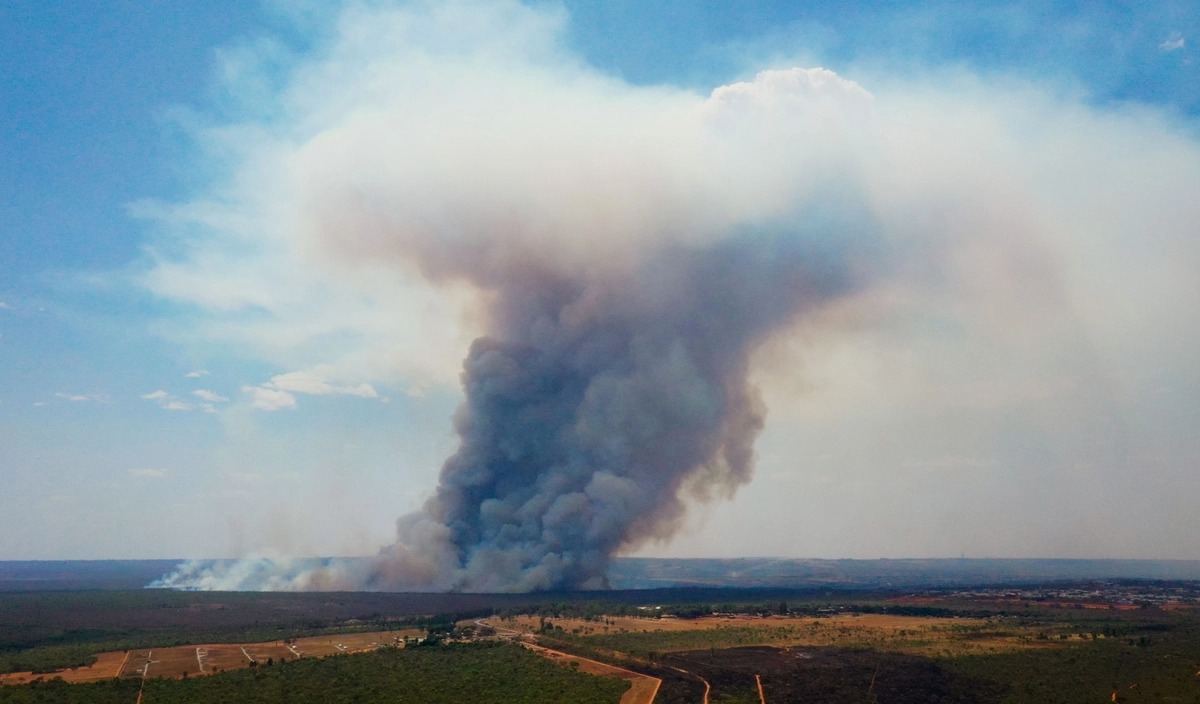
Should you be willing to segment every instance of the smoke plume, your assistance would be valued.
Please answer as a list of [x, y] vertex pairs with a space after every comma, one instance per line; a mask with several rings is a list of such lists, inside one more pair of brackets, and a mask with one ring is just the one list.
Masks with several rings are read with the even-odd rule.
[[[603, 586], [611, 557], [676, 535], [689, 504], [730, 497], [750, 480], [767, 411], [756, 378], [778, 415], [793, 394], [766, 386], [762, 352], [859, 333], [857, 355], [816, 382], [845, 387], [843, 424], [864, 456], [842, 472], [880, 478], [949, 454], [955, 466], [1009, 468], [1015, 492], [1043, 483], [1042, 467], [1110, 462], [1088, 420], [1104, 402], [1085, 391], [1118, 386], [1160, 388], [1143, 370], [1193, 368], [1195, 332], [1179, 326], [1194, 295], [1197, 147], [1172, 121], [1130, 108], [1097, 109], [1052, 90], [949, 72], [865, 78], [876, 95], [827, 69], [780, 69], [700, 93], [671, 86], [635, 86], [591, 68], [562, 46], [563, 13], [508, 2], [350, 7], [324, 41], [280, 72], [278, 51], [231, 55], [225, 74], [244, 78], [232, 104], [268, 96], [243, 122], [222, 122], [202, 135], [222, 170], [205, 196], [156, 215], [184, 235], [155, 262], [143, 281], [156, 295], [201, 308], [206, 337], [248, 347], [293, 370], [320, 369], [320, 390], [461, 383], [462, 400], [453, 422], [458, 442], [423, 507], [398, 519], [395, 541], [366, 561], [258, 560], [188, 563], [158, 586], [207, 589], [530, 590]], [[1029, 416], [1063, 424], [1061, 458], [1029, 458], [1024, 440], [976, 441]], [[810, 427], [786, 442], [788, 458], [823, 442]], [[1006, 505], [993, 518], [997, 536], [1013, 524]], [[270, 391], [293, 408], [297, 400], [277, 384], [249, 388]], [[893, 497], [879, 488], [875, 513], [888, 514]], [[973, 514], [995, 504], [984, 482]], [[920, 410], [919, 433], [895, 430]], [[833, 512], [804, 490], [810, 512]], [[770, 505], [794, 511], [792, 494]]]
[[386, 588], [411, 581], [413, 574], [429, 574], [435, 586], [479, 590], [533, 590], [603, 586], [608, 561], [617, 551], [652, 537], [669, 537], [683, 511], [682, 493], [728, 495], [752, 476], [754, 439], [763, 425], [764, 407], [747, 378], [750, 352], [767, 335], [852, 285], [844, 263], [812, 251], [785, 231], [703, 248], [670, 248], [646, 258], [624, 276], [575, 277], [552, 271], [523, 271], [499, 283], [490, 313], [490, 334], [473, 342], [462, 371], [465, 400], [454, 421], [461, 445], [442, 467], [439, 487], [421, 513], [401, 520], [401, 542], [387, 550], [365, 586]]
[[[537, 590], [602, 587], [613, 555], [676, 531], [688, 500], [730, 496], [753, 475], [755, 438], [763, 427], [766, 407], [749, 379], [752, 354], [762, 342], [830, 302], [853, 292], [867, 269], [871, 225], [856, 197], [844, 154], [870, 119], [871, 95], [823, 68], [764, 72], [753, 82], [720, 87], [710, 95], [623, 86], [583, 68], [543, 69], [527, 47], [515, 58], [488, 41], [471, 41], [467, 67], [455, 50], [422, 59], [421, 85], [413, 88], [411, 57], [356, 68], [368, 74], [386, 73], [396, 94], [381, 93], [362, 107], [363, 96], [321, 95], [350, 105], [267, 168], [281, 175], [296, 213], [285, 218], [296, 229], [281, 236], [347, 272], [371, 267], [411, 273], [436, 286], [466, 285], [476, 293], [481, 333], [471, 344], [460, 373], [464, 398], [454, 420], [459, 447], [444, 463], [436, 490], [420, 511], [399, 519], [397, 540], [366, 565], [256, 562], [187, 565], [158, 585], [197, 588]], [[530, 10], [498, 5], [530, 22], [545, 21]], [[391, 29], [418, 34], [404, 14]], [[421, 22], [451, 22], [435, 13]]]
[[685, 496], [727, 496], [752, 477], [755, 441], [766, 411], [748, 377], [751, 352], [767, 336], [853, 288], [854, 278], [846, 256], [822, 251], [786, 227], [703, 247], [666, 247], [618, 273], [570, 273], [544, 268], [519, 268], [492, 282], [488, 334], [473, 341], [462, 369], [464, 400], [453, 421], [461, 445], [442, 467], [439, 486], [420, 512], [399, 519], [398, 543], [383, 550], [366, 574], [347, 575], [327, 566], [303, 574], [303, 586], [351, 586], [368, 589], [538, 590], [604, 587], [609, 559], [621, 549], [671, 535], [683, 513]]

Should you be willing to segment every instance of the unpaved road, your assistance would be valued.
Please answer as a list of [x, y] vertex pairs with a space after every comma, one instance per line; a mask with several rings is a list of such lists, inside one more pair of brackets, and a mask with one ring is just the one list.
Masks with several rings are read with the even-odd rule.
[[694, 673], [672, 666], [672, 669], [698, 679], [704, 684], [705, 688], [703, 699], [703, 704], [709, 704], [709, 697], [711, 689], [710, 683], [705, 679]]
[[578, 662], [580, 670], [595, 675], [620, 678], [630, 682], [631, 686], [622, 697], [619, 704], [652, 704], [661, 685], [660, 679], [594, 660], [551, 649], [519, 638], [524, 635], [537, 636], [490, 623], [483, 619], [474, 621], [477, 626], [494, 628], [500, 637], [514, 641], [542, 656], [565, 663]]
[[620, 704], [653, 704], [661, 683], [660, 679], [590, 659], [551, 649], [529, 642], [520, 642], [521, 645], [543, 656], [567, 664], [578, 661], [580, 671], [595, 675], [620, 678], [630, 682], [631, 686], [621, 698]]

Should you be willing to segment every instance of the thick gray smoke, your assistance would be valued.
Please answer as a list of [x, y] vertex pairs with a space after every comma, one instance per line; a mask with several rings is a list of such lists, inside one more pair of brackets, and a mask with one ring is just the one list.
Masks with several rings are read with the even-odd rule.
[[[698, 249], [667, 249], [623, 277], [576, 281], [549, 271], [525, 271], [498, 286], [491, 334], [474, 341], [462, 372], [466, 398], [454, 421], [462, 444], [442, 468], [439, 488], [420, 514], [403, 519], [402, 535], [437, 534], [436, 554], [449, 556], [452, 576], [444, 586], [471, 590], [589, 588], [603, 587], [609, 559], [621, 548], [671, 534], [684, 511], [682, 493], [727, 495], [750, 478], [754, 462], [753, 443], [763, 425], [764, 407], [747, 377], [751, 352], [757, 343], [804, 312], [846, 291], [851, 281], [845, 262], [818, 252], [796, 232], [780, 232]], [[401, 543], [368, 580], [368, 587], [387, 588], [411, 580], [413, 546]]]
[[751, 352], [771, 333], [853, 288], [854, 276], [843, 232], [836, 248], [817, 246], [823, 234], [794, 225], [700, 247], [667, 247], [620, 274], [568, 277], [549, 269], [525, 268], [493, 282], [489, 335], [474, 340], [463, 367], [465, 399], [454, 420], [461, 446], [443, 465], [438, 488], [420, 512], [399, 519], [399, 540], [367, 565], [305, 565], [298, 575], [268, 561], [243, 565], [191, 565], [162, 586], [281, 588], [439, 589], [490, 591], [603, 588], [610, 559], [621, 549], [671, 535], [684, 512], [684, 498], [729, 495], [752, 476], [755, 438], [763, 426], [765, 409], [748, 377]]
[[[377, 71], [396, 81], [338, 97], [339, 84], [318, 92], [345, 112], [327, 116], [311, 137], [247, 168], [252, 175], [279, 174], [278, 199], [266, 203], [262, 227], [296, 252], [325, 261], [351, 291], [365, 268], [389, 279], [412, 274], [437, 287], [466, 286], [474, 293], [480, 330], [462, 366], [463, 402], [454, 419], [460, 447], [442, 466], [439, 485], [420, 511], [399, 519], [397, 541], [367, 564], [243, 562], [187, 565], [158, 585], [218, 589], [310, 589], [323, 588], [515, 590], [603, 587], [610, 558], [649, 539], [667, 539], [677, 528], [688, 500], [729, 496], [753, 474], [755, 438], [764, 425], [765, 407], [749, 379], [752, 354], [763, 341], [811, 311], [852, 291], [868, 266], [862, 245], [870, 236], [863, 184], [846, 158], [870, 113], [870, 94], [825, 69], [766, 71], [753, 82], [720, 87], [710, 95], [623, 86], [585, 70], [546, 70], [533, 58], [482, 49], [473, 41], [466, 64], [457, 52], [432, 68], [425, 57], [396, 59]], [[180, 282], [190, 275], [164, 268], [163, 278]], [[425, 81], [405, 83], [415, 61]]]

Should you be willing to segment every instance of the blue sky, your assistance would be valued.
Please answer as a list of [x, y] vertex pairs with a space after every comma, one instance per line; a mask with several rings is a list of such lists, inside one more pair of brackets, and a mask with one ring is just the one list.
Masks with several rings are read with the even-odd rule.
[[[317, 227], [293, 206], [286, 164], [307, 164], [305, 145], [335, 132], [356, 150], [355, 120], [388, 94], [356, 65], [388, 66], [401, 94], [423, 80], [464, 77], [444, 67], [460, 61], [516, 90], [564, 76], [600, 108], [651, 99], [674, 107], [769, 69], [823, 66], [871, 93], [893, 163], [920, 165], [879, 200], [880, 213], [906, 214], [889, 246], [908, 253], [872, 298], [801, 325], [763, 350], [758, 380], [770, 409], [755, 479], [729, 500], [698, 502], [675, 537], [635, 548], [661, 555], [1189, 557], [1198, 520], [1186, 499], [1200, 486], [1195, 322], [1196, 209], [1179, 194], [1200, 193], [1195, 156], [1200, 153], [1200, 14], [1193, 3], [830, 3], [580, 2], [457, 6], [462, 17], [491, 16], [499, 26], [462, 29], [421, 4], [39, 2], [16, 0], [0, 8], [0, 476], [0, 559], [211, 557], [257, 554], [368, 554], [392, 538], [395, 518], [416, 508], [437, 482], [438, 465], [456, 446], [450, 419], [460, 397], [456, 370], [474, 334], [471, 287], [424, 281], [404, 260], [379, 270], [351, 260], [324, 269], [309, 249], [343, 234], [295, 235]], [[413, 88], [411, 110], [450, 105], [487, 113], [487, 102]], [[365, 32], [372, 17], [396, 14], [431, 33], [397, 38]], [[945, 143], [979, 145], [974, 162], [934, 140], [940, 124], [963, 132]], [[1096, 518], [1126, 511], [1156, 516], [1139, 528]], [[944, 241], [994, 226], [1002, 234], [943, 249]], [[391, 255], [343, 232], [373, 262]], [[525, 46], [488, 32], [527, 32]], [[760, 540], [778, 524], [788, 537]], [[412, 56], [389, 42], [413, 42]]]

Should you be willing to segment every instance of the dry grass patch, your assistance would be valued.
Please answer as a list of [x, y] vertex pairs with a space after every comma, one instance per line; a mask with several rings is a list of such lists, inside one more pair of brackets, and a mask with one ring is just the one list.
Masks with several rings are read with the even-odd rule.
[[[989, 653], [1020, 649], [1055, 647], [1056, 643], [1036, 639], [1036, 631], [992, 619], [909, 616], [882, 614], [841, 614], [831, 617], [703, 617], [695, 619], [665, 619], [610, 617], [597, 621], [574, 619], [547, 619], [565, 632], [613, 649], [668, 652], [714, 647], [752, 646], [756, 645], [865, 648], [917, 655], [957, 655]], [[510, 628], [534, 633], [541, 625], [540, 617], [524, 616], [503, 622]]]
[[[617, 616], [607, 616], [597, 620], [589, 620], [570, 618], [547, 618], [546, 620], [568, 632], [578, 631], [584, 635], [627, 632], [690, 631], [716, 627], [733, 623], [768, 623], [779, 618], [741, 617], [705, 617], [694, 619], [664, 618]], [[541, 626], [541, 616], [520, 616], [498, 622], [505, 627], [528, 632], [536, 632]]]

